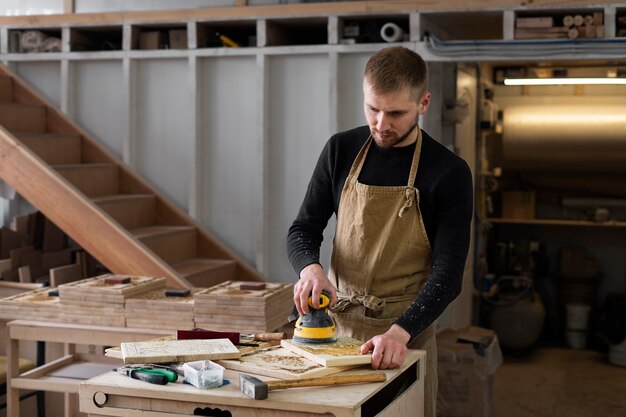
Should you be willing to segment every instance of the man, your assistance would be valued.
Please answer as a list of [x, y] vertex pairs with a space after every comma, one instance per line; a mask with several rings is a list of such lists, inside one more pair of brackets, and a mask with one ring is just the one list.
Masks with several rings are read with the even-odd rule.
[[[433, 322], [460, 292], [464, 266], [469, 245], [473, 190], [470, 170], [465, 162], [419, 128], [419, 116], [426, 112], [430, 99], [427, 84], [427, 66], [419, 55], [403, 47], [389, 47], [376, 52], [366, 65], [363, 85], [365, 114], [368, 125], [334, 135], [327, 143], [320, 156], [298, 215], [289, 230], [287, 247], [290, 261], [300, 278], [294, 289], [294, 302], [300, 314], [308, 313], [308, 295], [313, 294], [314, 305], [324, 289], [332, 296], [333, 314], [339, 333], [364, 341], [360, 353], [372, 352], [372, 368], [387, 369], [401, 366], [408, 353], [407, 348], [425, 349], [427, 353], [425, 415], [434, 417], [437, 391], [435, 338]], [[333, 213], [337, 215], [337, 225], [328, 277], [319, 263], [319, 250], [323, 237], [323, 231]]]

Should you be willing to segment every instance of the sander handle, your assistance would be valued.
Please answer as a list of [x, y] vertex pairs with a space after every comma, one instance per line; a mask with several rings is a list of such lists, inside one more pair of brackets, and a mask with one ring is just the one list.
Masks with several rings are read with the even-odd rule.
[[310, 378], [298, 380], [287, 380], [267, 381], [268, 390], [270, 391], [280, 389], [300, 387], [323, 386], [327, 386], [369, 382], [385, 382], [387, 378], [385, 372], [372, 372], [374, 373], [346, 375], [338, 375], [316, 378]]

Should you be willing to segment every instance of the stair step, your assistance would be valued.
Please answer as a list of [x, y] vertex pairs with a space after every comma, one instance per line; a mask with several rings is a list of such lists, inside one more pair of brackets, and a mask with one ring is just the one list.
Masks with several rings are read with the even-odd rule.
[[93, 201], [118, 222], [122, 226], [127, 229], [134, 229], [145, 228], [156, 224], [156, 207], [157, 199], [155, 195], [151, 194], [122, 194], [118, 195], [112, 195], [94, 198]]
[[13, 101], [13, 81], [11, 77], [5, 76], [0, 76], [0, 102], [9, 102]]
[[235, 280], [237, 266], [236, 262], [232, 260], [197, 258], [193, 259], [188, 259], [174, 264], [171, 266], [191, 284], [196, 287], [210, 287], [229, 280]]
[[23, 104], [17, 103], [0, 103], [0, 124], [6, 129], [14, 133], [44, 133], [46, 129], [46, 110], [44, 106], [38, 105]]
[[51, 165], [70, 164], [80, 164], [82, 151], [81, 148], [81, 137], [77, 134], [60, 134], [51, 133], [47, 134], [22, 134], [18, 135], [19, 139], [36, 154], [46, 162]]
[[94, 197], [118, 194], [119, 184], [119, 167], [114, 164], [99, 163], [97, 164], [79, 164], [57, 165], [52, 166], [71, 183], [88, 197]]
[[131, 230], [132, 234], [166, 262], [172, 264], [187, 259], [196, 257], [197, 249], [197, 233], [195, 227], [191, 226], [152, 226], [143, 228]]

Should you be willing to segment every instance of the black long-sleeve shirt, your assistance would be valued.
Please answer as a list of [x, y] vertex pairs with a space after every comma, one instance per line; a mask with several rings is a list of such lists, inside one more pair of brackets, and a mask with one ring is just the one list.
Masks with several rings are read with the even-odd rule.
[[[428, 238], [432, 248], [432, 263], [427, 282], [410, 306], [395, 322], [414, 337], [431, 324], [460, 293], [464, 268], [469, 246], [473, 199], [472, 179], [470, 170], [466, 162], [422, 131], [423, 142], [415, 185], [419, 192], [420, 200], [419, 205]], [[337, 212], [343, 187], [353, 162], [370, 133], [367, 125], [333, 135], [325, 146], [315, 168], [300, 210], [288, 233], [287, 246], [289, 259], [297, 274], [307, 265], [319, 262], [319, 252], [323, 237], [323, 232], [331, 216]], [[358, 179], [361, 183], [378, 186], [406, 186], [416, 143], [404, 147], [380, 148], [374, 142], [370, 148]]]

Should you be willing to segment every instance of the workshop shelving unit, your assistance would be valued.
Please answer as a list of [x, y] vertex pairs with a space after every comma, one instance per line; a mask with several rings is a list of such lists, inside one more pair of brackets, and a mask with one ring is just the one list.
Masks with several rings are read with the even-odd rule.
[[[399, 25], [409, 39], [394, 43], [415, 49], [432, 65], [431, 79], [436, 98], [450, 84], [454, 85], [454, 71], [439, 71], [461, 62], [525, 62], [530, 53], [535, 61], [556, 59], [537, 48], [524, 46], [514, 38], [516, 18], [603, 12], [605, 26], [603, 42], [615, 45], [618, 17], [626, 16], [626, 3], [612, 3], [553, 7], [553, 2], [535, 1], [532, 6], [500, 8], [490, 6], [471, 8], [445, 4], [418, 9], [406, 2], [339, 3], [268, 8], [248, 7], [234, 11], [224, 8], [162, 13], [107, 13], [107, 21], [77, 14], [68, 19], [58, 16], [0, 19], [0, 59], [82, 125], [95, 134], [111, 150], [159, 188], [210, 230], [222, 230], [220, 237], [273, 280], [290, 280], [293, 273], [283, 254], [284, 235], [320, 149], [330, 133], [364, 123], [359, 101], [362, 93], [360, 75], [370, 53], [390, 44], [366, 40], [344, 43], [347, 28], [357, 25], [377, 27], [389, 22]], [[14, 47], [15, 33], [35, 28], [61, 37], [63, 48], [61, 53], [20, 53]], [[139, 36], [142, 32], [174, 30], [183, 43], [172, 49], [139, 50]], [[565, 49], [558, 59], [566, 61], [615, 60], [617, 56], [599, 48], [571, 52]], [[428, 131], [435, 125], [435, 136], [445, 130], [437, 119], [441, 111], [433, 104], [425, 121]], [[429, 35], [464, 48], [451, 54], [433, 48]], [[216, 33], [224, 34], [242, 47], [222, 47], [213, 39]], [[481, 54], [475, 51], [486, 43], [498, 51]], [[78, 47], [78, 39], [94, 39], [85, 47]], [[238, 150], [229, 145], [238, 140]], [[245, 192], [231, 193], [231, 187]]]

